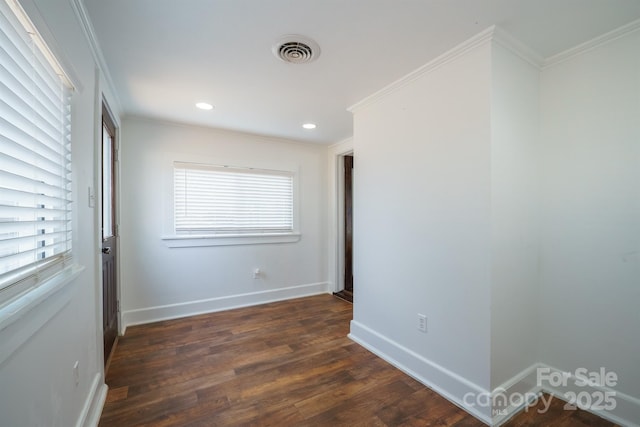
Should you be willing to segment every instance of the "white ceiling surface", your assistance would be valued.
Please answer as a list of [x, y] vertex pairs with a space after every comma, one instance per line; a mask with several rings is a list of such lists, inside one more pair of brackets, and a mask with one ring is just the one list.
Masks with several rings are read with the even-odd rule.
[[[84, 0], [125, 114], [129, 114], [325, 144], [338, 142], [352, 135], [352, 117], [346, 108], [490, 26], [496, 24], [544, 57], [553, 55], [640, 18], [640, 0]], [[275, 58], [270, 50], [277, 40], [286, 34], [299, 34], [312, 38], [320, 45], [322, 52], [316, 62], [299, 65], [287, 64]], [[200, 111], [193, 106], [198, 101], [206, 101], [216, 105], [213, 111]], [[312, 131], [300, 128], [304, 122], [317, 122], [318, 128]]]

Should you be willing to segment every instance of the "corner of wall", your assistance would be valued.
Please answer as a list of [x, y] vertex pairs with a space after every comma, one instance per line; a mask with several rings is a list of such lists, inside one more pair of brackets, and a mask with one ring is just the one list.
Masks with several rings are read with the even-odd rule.
[[490, 395], [489, 391], [484, 389], [463, 377], [443, 367], [421, 355], [382, 335], [357, 321], [352, 320], [349, 338], [423, 384], [432, 389], [445, 398], [485, 423], [490, 424], [492, 419], [491, 407], [477, 404], [479, 397]]

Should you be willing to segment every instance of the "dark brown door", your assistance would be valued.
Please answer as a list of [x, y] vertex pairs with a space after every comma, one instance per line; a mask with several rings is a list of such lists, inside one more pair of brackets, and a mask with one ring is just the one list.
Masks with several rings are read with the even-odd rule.
[[113, 348], [118, 334], [117, 255], [117, 233], [115, 209], [116, 196], [115, 191], [116, 150], [115, 129], [114, 122], [111, 118], [107, 109], [103, 107], [102, 152], [102, 247], [103, 294], [103, 323], [104, 345], [104, 360], [106, 364]]
[[344, 174], [344, 214], [345, 222], [344, 226], [345, 232], [345, 271], [344, 283], [346, 291], [353, 293], [353, 220], [352, 216], [353, 206], [353, 172], [354, 160], [353, 156], [349, 155], [344, 157], [344, 165], [345, 169]]

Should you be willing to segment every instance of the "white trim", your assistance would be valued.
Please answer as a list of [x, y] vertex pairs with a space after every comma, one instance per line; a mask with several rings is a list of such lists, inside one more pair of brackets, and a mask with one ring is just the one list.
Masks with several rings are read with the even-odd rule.
[[140, 324], [152, 323], [159, 321], [185, 317], [237, 308], [257, 305], [284, 300], [328, 293], [328, 282], [320, 282], [269, 290], [207, 299], [125, 311], [123, 313], [124, 327]]
[[440, 395], [461, 408], [484, 423], [491, 424], [491, 408], [470, 407], [464, 404], [464, 396], [470, 393], [475, 395], [484, 394], [489, 394], [489, 392], [476, 384], [403, 346], [352, 319], [349, 338], [383, 359], [423, 384], [432, 389]]
[[[548, 393], [562, 400], [568, 401], [567, 392], [579, 393], [586, 392], [593, 396], [603, 392], [615, 392], [616, 407], [611, 410], [583, 408], [585, 410], [617, 424], [632, 427], [640, 427], [637, 422], [640, 418], [640, 399], [608, 387], [596, 385], [581, 386], [576, 383], [577, 379], [573, 373], [568, 373], [541, 363], [533, 364], [494, 389], [491, 393], [463, 377], [427, 359], [422, 356], [352, 319], [349, 338], [436, 392], [478, 419], [492, 426], [500, 426], [524, 409], [544, 392]], [[494, 404], [496, 395], [505, 395], [509, 400], [511, 396], [523, 396], [529, 399], [516, 406], [511, 405], [506, 408], [489, 406], [485, 407], [471, 406], [465, 403], [465, 396], [467, 394], [490, 396], [490, 402]], [[538, 380], [538, 368], [548, 368], [551, 375], [558, 377], [565, 374], [568, 378], [567, 387], [554, 387]], [[494, 409], [501, 411], [494, 414]]]
[[105, 60], [91, 21], [82, 0], [71, 0], [70, 3], [78, 21], [84, 33], [86, 39], [89, 45], [94, 59], [98, 65], [105, 80], [109, 88], [110, 94], [112, 99], [110, 99], [112, 109], [114, 106], [117, 111], [122, 111], [121, 103], [116, 91], [115, 90], [116, 87], [113, 81]]
[[[541, 388], [537, 385], [537, 370], [542, 364], [536, 363], [525, 369], [494, 389], [491, 394], [491, 403], [496, 402], [498, 395], [503, 395], [510, 401], [511, 396], [518, 395], [518, 396], [533, 395], [537, 396], [542, 392]], [[492, 426], [499, 426], [505, 423], [510, 419], [521, 411], [528, 407], [531, 401], [523, 401], [520, 405], [516, 406], [510, 405], [505, 408], [496, 408], [492, 407]], [[494, 413], [494, 409], [500, 411], [499, 413]]]
[[516, 55], [537, 69], [540, 70], [544, 62], [544, 58], [532, 49], [499, 27], [494, 28], [493, 40], [500, 45]]
[[[66, 268], [42, 284], [19, 297], [10, 303], [0, 308], [0, 341], [2, 345], [0, 349], [0, 365], [6, 360], [35, 334], [70, 302], [72, 296], [71, 285], [85, 268], [81, 266], [73, 265]], [[37, 307], [41, 308], [36, 316], [26, 316]]]
[[349, 138], [336, 144], [331, 145], [328, 150], [328, 231], [328, 276], [331, 282], [330, 287], [334, 292], [338, 292], [344, 288], [344, 281], [342, 272], [344, 260], [343, 253], [343, 227], [342, 223], [343, 219], [342, 208], [343, 201], [342, 167], [343, 157], [348, 154], [353, 154], [353, 138]]
[[371, 104], [415, 80], [423, 75], [427, 74], [453, 61], [471, 51], [489, 42], [494, 41], [538, 69], [540, 69], [544, 63], [543, 57], [523, 43], [512, 36], [504, 30], [497, 26], [493, 25], [469, 39], [461, 43], [422, 66], [348, 108], [347, 110], [353, 113]]
[[492, 40], [495, 32], [495, 26], [491, 26], [473, 37], [463, 42], [456, 46], [422, 66], [390, 84], [346, 109], [353, 113], [383, 98], [396, 91], [400, 88], [433, 71], [455, 60], [469, 52], [479, 47], [484, 45]]
[[76, 427], [98, 427], [99, 422], [103, 407], [107, 396], [108, 388], [102, 380], [102, 376], [100, 373], [96, 373], [92, 382], [90, 390], [80, 415], [76, 423]]
[[554, 66], [574, 57], [595, 49], [625, 36], [636, 31], [640, 30], [640, 20], [637, 20], [630, 23], [580, 44], [555, 55], [546, 58], [543, 65], [543, 69]]
[[164, 236], [161, 238], [169, 248], [182, 248], [197, 247], [220, 246], [245, 245], [270, 244], [281, 243], [293, 243], [298, 242], [301, 238], [301, 233], [265, 233], [263, 234], [242, 234], [198, 235], [176, 235]]
[[334, 152], [341, 153], [345, 154], [353, 150], [353, 136], [344, 139], [338, 142], [332, 144], [327, 147], [329, 152]]
[[[336, 239], [335, 244], [336, 267], [335, 272], [335, 291], [339, 292], [345, 289], [346, 255], [345, 206], [345, 177], [346, 173], [345, 164], [345, 156], [354, 152], [347, 152], [337, 156], [334, 160], [336, 169], [335, 173], [336, 193], [336, 202], [335, 206], [336, 214], [336, 222], [334, 231], [334, 235]], [[352, 192], [352, 200], [353, 198], [353, 190]]]

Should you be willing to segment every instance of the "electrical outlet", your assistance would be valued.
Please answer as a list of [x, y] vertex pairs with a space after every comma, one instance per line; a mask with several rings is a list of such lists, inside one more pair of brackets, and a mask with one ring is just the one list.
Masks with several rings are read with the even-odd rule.
[[73, 374], [76, 388], [78, 386], [80, 381], [79, 370], [79, 361], [76, 361], [74, 364], [73, 369]]
[[427, 319], [426, 315], [422, 314], [418, 314], [418, 330], [422, 332], [427, 333]]

